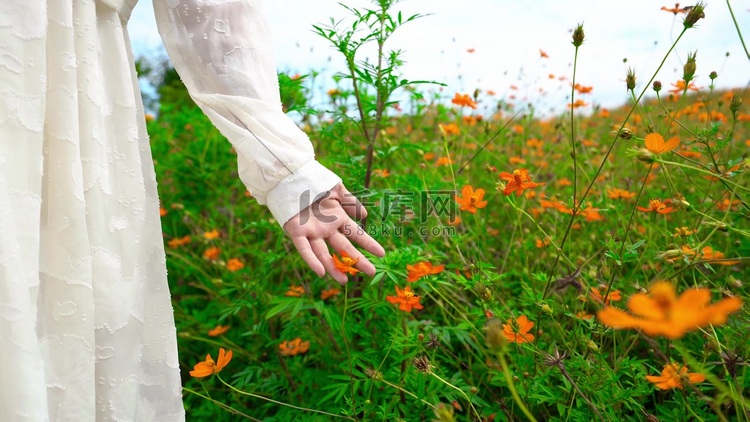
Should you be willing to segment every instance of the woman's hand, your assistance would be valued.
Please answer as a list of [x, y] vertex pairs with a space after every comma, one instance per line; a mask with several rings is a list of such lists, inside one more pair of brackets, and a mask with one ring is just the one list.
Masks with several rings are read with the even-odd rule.
[[358, 225], [357, 221], [366, 218], [367, 212], [362, 204], [340, 182], [327, 195], [293, 217], [284, 224], [284, 229], [291, 238], [301, 257], [316, 274], [321, 277], [328, 273], [342, 285], [348, 281], [346, 274], [335, 268], [332, 257], [329, 251], [329, 245], [337, 255], [344, 251], [350, 257], [358, 260], [355, 267], [370, 276], [374, 276], [376, 270], [372, 263], [352, 244], [352, 240], [374, 255], [381, 257], [385, 254], [383, 247]]

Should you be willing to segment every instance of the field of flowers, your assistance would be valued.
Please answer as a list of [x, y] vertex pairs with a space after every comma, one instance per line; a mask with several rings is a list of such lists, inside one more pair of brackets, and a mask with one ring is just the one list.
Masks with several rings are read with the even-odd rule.
[[[748, 356], [750, 351], [747, 275], [750, 252], [750, 120], [747, 87], [728, 91], [714, 90], [715, 75], [690, 54], [680, 80], [660, 81], [632, 70], [621, 78], [633, 101], [611, 111], [588, 103], [592, 88], [576, 81], [575, 71], [558, 79], [570, 92], [568, 113], [543, 119], [511, 98], [481, 89], [466, 93], [444, 92], [438, 84], [402, 80], [397, 72], [401, 58], [383, 47], [392, 33], [412, 19], [391, 11], [393, 1], [379, 0], [370, 11], [350, 9], [354, 25], [316, 29], [334, 45], [350, 71], [333, 81], [314, 81], [331, 87], [326, 106], [311, 106], [311, 75], [280, 75], [283, 105], [313, 139], [318, 159], [341, 176], [370, 211], [363, 228], [386, 247], [385, 258], [370, 257], [379, 272], [373, 279], [359, 274], [350, 259], [333, 250], [337, 268], [351, 275], [346, 286], [311, 272], [267, 210], [256, 203], [237, 177], [235, 156], [230, 145], [192, 103], [173, 71], [159, 78], [159, 117], [147, 116], [160, 188], [162, 220], [178, 335], [188, 420], [328, 421], [342, 419], [363, 421], [658, 420], [750, 420]], [[693, 8], [675, 9], [683, 32], [694, 31], [704, 12], [700, 3]], [[366, 42], [380, 46], [376, 64], [358, 61], [358, 48]], [[571, 60], [585, 45], [585, 27], [572, 31]], [[710, 85], [697, 86], [696, 74]]]

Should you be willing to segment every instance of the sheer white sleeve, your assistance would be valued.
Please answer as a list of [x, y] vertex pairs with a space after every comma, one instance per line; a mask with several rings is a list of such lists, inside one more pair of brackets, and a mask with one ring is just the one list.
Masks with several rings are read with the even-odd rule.
[[241, 179], [259, 203], [267, 205], [276, 219], [282, 225], [342, 180], [315, 160], [312, 144], [306, 134], [282, 111], [270, 29], [263, 8], [263, 1], [251, 0], [154, 0], [154, 9], [159, 30], [173, 64], [194, 100], [213, 123], [233, 145], [238, 155], [238, 171]]

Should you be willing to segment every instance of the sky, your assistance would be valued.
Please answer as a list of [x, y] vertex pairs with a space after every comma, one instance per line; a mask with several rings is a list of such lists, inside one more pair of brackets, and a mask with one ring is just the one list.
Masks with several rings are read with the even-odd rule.
[[[395, 5], [405, 16], [417, 13], [428, 15], [401, 27], [388, 42], [386, 48], [404, 50], [402, 76], [412, 80], [433, 80], [447, 84], [443, 92], [450, 98], [454, 92], [471, 93], [476, 89], [496, 91], [498, 98], [514, 95], [518, 101], [535, 102], [539, 114], [564, 110], [573, 71], [574, 48], [571, 43], [572, 28], [583, 22], [585, 42], [579, 49], [575, 82], [593, 87], [592, 93], [583, 97], [588, 103], [610, 108], [623, 104], [628, 100], [624, 79], [628, 68], [634, 68], [638, 82], [636, 93], [649, 80], [682, 28], [682, 16], [660, 10], [661, 6], [673, 7], [675, 3], [650, 0], [462, 0], [405, 0]], [[715, 70], [719, 75], [715, 82], [717, 88], [747, 88], [750, 81], [750, 61], [744, 51], [725, 1], [708, 0], [704, 19], [684, 35], [656, 78], [667, 88], [681, 78], [683, 65], [688, 52], [697, 51], [696, 85], [702, 89], [710, 84], [709, 73]], [[348, 18], [350, 13], [334, 0], [289, 1], [267, 1], [273, 31], [277, 68], [282, 71], [305, 74], [312, 70], [324, 72], [321, 80], [333, 85], [333, 80], [325, 77], [344, 69], [343, 58], [321, 37], [312, 32], [312, 25], [328, 24], [332, 18], [339, 20]], [[151, 0], [140, 0], [129, 22], [129, 31], [136, 56], [165, 55], [154, 20]], [[750, 3], [734, 0], [731, 4], [746, 43], [750, 42]], [[370, 7], [373, 2], [362, 0], [346, 0], [349, 7]], [[550, 57], [541, 58], [540, 49]]]

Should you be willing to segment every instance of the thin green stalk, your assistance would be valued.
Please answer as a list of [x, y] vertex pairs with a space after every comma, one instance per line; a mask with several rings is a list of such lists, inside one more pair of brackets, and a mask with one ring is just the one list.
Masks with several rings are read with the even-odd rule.
[[534, 422], [538, 422], [535, 418], [531, 413], [519, 395], [515, 387], [510, 370], [508, 366], [507, 362], [503, 353], [498, 353], [498, 358], [504, 373], [508, 387], [515, 402], [519, 407], [528, 420]]
[[200, 397], [213, 403], [222, 408], [228, 412], [236, 415], [241, 416], [247, 419], [258, 422], [262, 422], [260, 419], [256, 419], [237, 410], [219, 401], [193, 390], [186, 387], [182, 387], [183, 391], [185, 391], [189, 393]]
[[249, 396], [258, 399], [270, 402], [278, 405], [295, 409], [307, 412], [317, 413], [336, 418], [342, 419], [353, 420], [357, 420], [347, 416], [339, 415], [315, 409], [306, 408], [289, 404], [275, 400], [255, 394], [246, 392], [238, 389], [224, 381], [218, 374], [216, 376], [222, 383], [233, 391], [239, 394]]
[[737, 33], [742, 45], [748, 59], [750, 59], [750, 52], [749, 52], [744, 40], [740, 29], [729, 0], [726, 0], [726, 3], [734, 24], [737, 31]]

